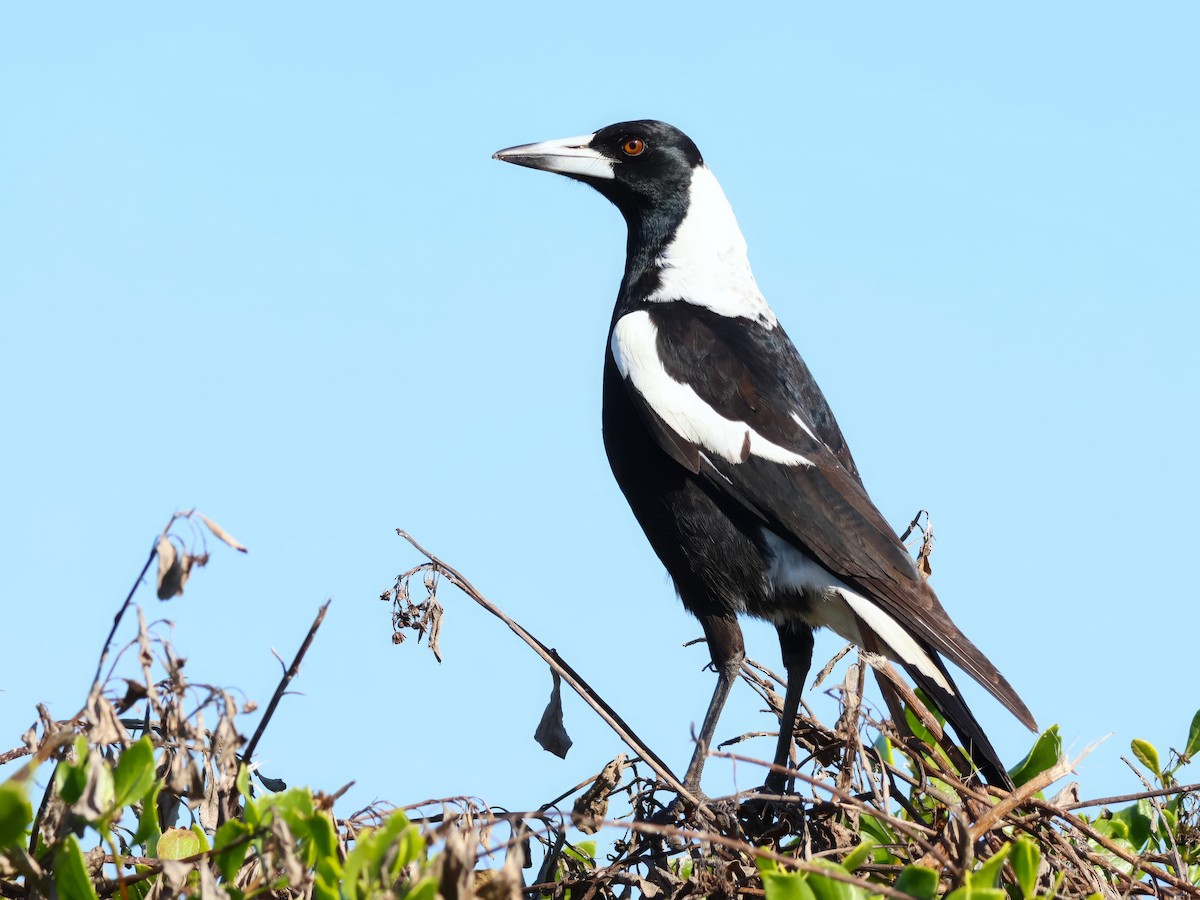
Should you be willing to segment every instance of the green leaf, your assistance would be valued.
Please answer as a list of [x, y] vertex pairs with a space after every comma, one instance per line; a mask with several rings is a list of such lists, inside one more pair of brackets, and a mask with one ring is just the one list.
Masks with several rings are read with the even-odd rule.
[[998, 884], [999, 876], [1005, 860], [1012, 849], [1013, 844], [1007, 844], [985, 862], [978, 869], [968, 874], [968, 884], [973, 890], [992, 888]]
[[314, 812], [314, 804], [310, 788], [295, 787], [272, 795], [270, 799], [275, 807], [288, 823], [289, 828], [293, 828], [312, 816]]
[[163, 833], [158, 842], [158, 848], [157, 858], [162, 859], [180, 860], [198, 853], [202, 850], [200, 839], [189, 829], [175, 827], [169, 829]]
[[894, 886], [898, 890], [905, 892], [920, 900], [934, 900], [939, 886], [939, 878], [937, 870], [917, 865], [911, 865], [902, 870]]
[[235, 877], [245, 860], [247, 852], [250, 848], [250, 841], [246, 839], [253, 831], [241, 820], [231, 820], [222, 824], [214, 837], [213, 846], [216, 851], [215, 858], [218, 869], [224, 881], [232, 883]]
[[936, 704], [922, 688], [915, 688], [914, 693], [941, 726], [946, 726], [946, 719]]
[[932, 747], [936, 745], [935, 739], [932, 734], [922, 723], [920, 719], [910, 706], [906, 705], [905, 710], [905, 718], [909, 729], [912, 733], [921, 743]]
[[200, 846], [198, 852], [207, 852], [210, 848], [208, 837], [202, 826], [197, 823], [193, 823], [190, 829], [199, 842]]
[[252, 799], [252, 794], [249, 771], [248, 767], [243, 763], [239, 768], [235, 783], [238, 791], [241, 796], [247, 800]]
[[439, 884], [437, 879], [431, 876], [423, 879], [414, 886], [405, 896], [405, 900], [433, 900], [437, 897]]
[[885, 735], [881, 734], [875, 740], [873, 745], [875, 749], [884, 763], [894, 766], [896, 764], [893, 745], [891, 741]]
[[114, 771], [114, 803], [117, 808], [122, 808], [131, 804], [142, 798], [148, 791], [155, 778], [154, 747], [148, 736], [145, 736], [122, 752]]
[[242, 817], [245, 822], [253, 829], [259, 828], [262, 823], [264, 815], [266, 811], [263, 800], [256, 800], [243, 795], [245, 799]]
[[1148, 801], [1143, 800], [1123, 808], [1113, 813], [1111, 821], [1125, 825], [1125, 833], [1124, 838], [1139, 852], [1144, 849], [1150, 840], [1152, 831], [1152, 821], [1151, 817], [1153, 810]]
[[85, 738], [81, 737], [75, 742], [76, 762], [62, 761], [54, 772], [55, 789], [64, 802], [69, 806], [77, 802], [82, 795], [87, 783], [88, 766], [87, 761], [88, 750]]
[[[401, 868], [416, 859], [424, 849], [424, 839], [416, 826], [411, 825], [402, 811], [396, 809], [379, 828], [361, 833], [356, 837], [354, 850], [348, 854], [344, 867], [343, 887], [351, 897], [365, 897], [371, 894], [370, 885], [389, 887], [398, 875]], [[385, 873], [382, 869], [394, 844], [398, 849]]]
[[[863, 900], [867, 896], [860, 887], [811, 871], [808, 875], [808, 883], [816, 900]], [[846, 870], [840, 866], [820, 860], [814, 860], [813, 862], [826, 868], [846, 874]]]
[[55, 884], [60, 900], [99, 900], [77, 838], [73, 834], [68, 836], [55, 855]]
[[842, 863], [844, 870], [848, 872], [852, 872], [865, 862], [871, 856], [877, 842], [868, 835], [862, 835], [859, 844], [851, 850]]
[[[397, 809], [376, 833], [376, 847], [371, 862], [372, 881], [381, 880], [389, 885], [398, 876], [400, 869], [415, 860], [424, 846], [424, 840], [416, 826], [412, 826], [403, 812]], [[397, 845], [397, 852], [387, 872], [383, 872], [383, 865], [393, 845]]]
[[597, 845], [595, 841], [583, 841], [574, 845], [566, 844], [563, 849], [564, 855], [569, 856], [579, 862], [586, 866], [593, 866]]
[[1158, 752], [1154, 746], [1147, 741], [1140, 739], [1133, 739], [1131, 743], [1131, 750], [1136, 758], [1157, 777], [1161, 775], [1161, 771]]
[[425, 840], [419, 828], [411, 825], [400, 836], [397, 859], [394, 865], [397, 874], [405, 866], [412, 862], [417, 860], [424, 851], [426, 846]]
[[132, 839], [134, 845], [143, 845], [147, 856], [156, 856], [158, 841], [162, 834], [157, 807], [157, 799], [163, 786], [161, 781], [153, 780], [141, 801], [142, 808], [137, 829]]
[[318, 811], [310, 818], [310, 829], [311, 839], [318, 857], [332, 856], [336, 859], [338, 851], [336, 827], [329, 813]]
[[33, 811], [24, 785], [11, 779], [0, 785], [0, 850], [24, 844], [27, 831], [33, 820]]
[[1016, 786], [1021, 786], [1054, 766], [1061, 757], [1062, 749], [1058, 726], [1054, 725], [1040, 735], [1027, 755], [1018, 765], [1009, 771]]
[[766, 900], [816, 900], [816, 896], [802, 873], [773, 871], [763, 875], [763, 883]]
[[881, 864], [895, 863], [897, 860], [892, 851], [881, 845], [890, 845], [898, 843], [894, 834], [887, 825], [874, 817], [863, 814], [860, 819], [860, 830], [863, 835], [871, 838], [876, 845], [873, 855], [874, 862]]
[[1041, 853], [1035, 842], [1027, 836], [1022, 836], [1014, 842], [1010, 861], [1014, 871], [1023, 900], [1033, 900], [1035, 895], [1041, 858]]
[[313, 895], [314, 900], [340, 900], [341, 896], [338, 887], [338, 879], [328, 879], [322, 875], [318, 874], [314, 879], [313, 884]]
[[1191, 723], [1182, 761], [1187, 762], [1200, 751], [1200, 711], [1197, 711]]
[[1113, 840], [1128, 844], [1130, 831], [1127, 821], [1114, 815], [1110, 818], [1098, 818], [1091, 826], [1098, 832]]
[[1004, 890], [997, 888], [980, 888], [968, 886], [963, 886], [947, 895], [943, 900], [1009, 900]]

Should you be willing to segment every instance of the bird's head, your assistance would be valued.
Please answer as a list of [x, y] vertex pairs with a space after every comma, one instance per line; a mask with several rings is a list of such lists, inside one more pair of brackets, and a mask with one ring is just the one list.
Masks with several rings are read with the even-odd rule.
[[610, 125], [588, 135], [510, 147], [494, 153], [492, 158], [526, 167], [558, 173], [590, 185], [616, 205], [631, 224], [652, 212], [685, 208], [694, 170], [704, 164], [699, 150], [689, 137], [669, 124], [653, 120], [637, 120]]

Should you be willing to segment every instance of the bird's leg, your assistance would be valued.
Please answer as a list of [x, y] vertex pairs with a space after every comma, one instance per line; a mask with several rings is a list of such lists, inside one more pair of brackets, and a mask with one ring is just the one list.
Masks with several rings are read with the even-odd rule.
[[[804, 684], [811, 666], [814, 642], [813, 631], [804, 625], [781, 624], [777, 626], [783, 661], [787, 675], [787, 683], [774, 763], [776, 767], [789, 767], [790, 753], [794, 737], [795, 722], [799, 707]], [[789, 778], [777, 768], [769, 773], [765, 785], [770, 792], [785, 793]]]
[[706, 637], [713, 666], [717, 672], [718, 680], [702, 724], [693, 756], [684, 779], [684, 786], [696, 796], [701, 796], [700, 787], [701, 776], [719, 717], [745, 657], [743, 637], [735, 616], [731, 614], [698, 616]]

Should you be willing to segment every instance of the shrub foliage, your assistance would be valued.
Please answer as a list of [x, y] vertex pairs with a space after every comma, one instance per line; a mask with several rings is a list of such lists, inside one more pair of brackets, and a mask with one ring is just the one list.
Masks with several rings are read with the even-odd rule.
[[[566, 752], [557, 693], [560, 682], [579, 692], [632, 749], [602, 767], [596, 778], [531, 811], [511, 813], [458, 797], [411, 807], [373, 806], [344, 817], [334, 813], [340, 793], [286, 785], [258, 770], [253, 751], [327, 612], [324, 606], [249, 737], [239, 723], [257, 708], [217, 686], [188, 681], [181, 656], [132, 603], [137, 586], [157, 559], [159, 596], [180, 594], [192, 569], [209, 561], [204, 541], [210, 535], [243, 552], [244, 548], [212, 521], [188, 512], [171, 518], [114, 621], [82, 710], [65, 720], [39, 706], [36, 722], [0, 760], [0, 896], [14, 898], [294, 897], [431, 900], [642, 897], [666, 900], [696, 896], [811, 900], [901, 897], [994, 900], [1054, 897], [1200, 896], [1200, 785], [1182, 783], [1181, 772], [1200, 749], [1200, 712], [1181, 734], [1183, 748], [1163, 754], [1146, 741], [1133, 740], [1130, 763], [1138, 788], [1126, 796], [1083, 800], [1077, 784], [1058, 785], [1071, 771], [1054, 726], [1038, 737], [1026, 757], [1011, 770], [1016, 791], [989, 789], [971, 777], [935, 715], [881, 661], [861, 656], [841, 684], [842, 715], [831, 729], [808, 717], [797, 727], [793, 794], [680, 799], [674, 776], [569, 665], [491, 603], [454, 568], [428, 554], [387, 590], [397, 644], [413, 629], [435, 649], [440, 620], [438, 586], [446, 580], [499, 617], [552, 668], [556, 688], [538, 736], [549, 749]], [[904, 722], [874, 721], [859, 699], [868, 669], [906, 701]], [[743, 675], [771, 709], [780, 710], [781, 681], [765, 667], [748, 662]], [[136, 631], [105, 670], [114, 639], [126, 619], [136, 618]], [[414, 582], [425, 592], [413, 600]]]

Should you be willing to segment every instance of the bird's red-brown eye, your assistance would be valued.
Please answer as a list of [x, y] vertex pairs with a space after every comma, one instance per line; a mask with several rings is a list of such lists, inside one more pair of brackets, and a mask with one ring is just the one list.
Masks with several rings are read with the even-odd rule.
[[645, 144], [643, 140], [639, 138], [628, 138], [623, 144], [621, 149], [627, 156], [634, 157], [643, 153], [645, 149]]

